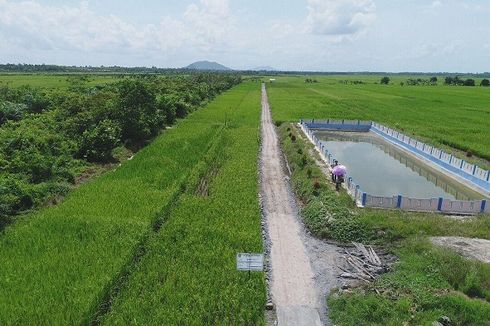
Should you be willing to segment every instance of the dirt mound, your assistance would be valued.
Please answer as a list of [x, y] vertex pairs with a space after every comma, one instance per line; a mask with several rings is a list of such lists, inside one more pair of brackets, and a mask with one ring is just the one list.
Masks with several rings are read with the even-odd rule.
[[447, 248], [453, 250], [458, 253], [465, 257], [478, 260], [485, 263], [490, 263], [490, 240], [480, 239], [475, 238], [453, 237], [432, 237], [431, 240], [433, 244]]

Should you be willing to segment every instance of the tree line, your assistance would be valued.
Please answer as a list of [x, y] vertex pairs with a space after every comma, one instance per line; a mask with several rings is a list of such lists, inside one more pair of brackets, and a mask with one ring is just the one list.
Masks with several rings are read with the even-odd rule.
[[127, 148], [137, 150], [160, 133], [165, 127], [170, 126], [222, 92], [241, 82], [241, 76], [230, 74], [196, 74], [185, 76], [166, 76], [144, 75], [131, 78], [126, 78], [111, 84], [89, 87], [83, 77], [73, 78], [68, 89], [47, 89], [28, 87], [13, 88], [6, 86], [0, 86], [0, 228], [9, 221], [11, 216], [41, 204], [66, 193], [74, 184], [77, 176], [89, 166], [117, 161], [114, 155], [115, 150]]
[[[476, 82], [473, 78], [463, 79], [458, 76], [453, 77], [449, 76], [444, 78], [444, 85], [451, 86], [476, 86]], [[436, 86], [438, 83], [438, 78], [434, 76], [429, 79], [417, 78], [410, 78], [405, 81], [407, 82], [400, 82], [401, 87], [402, 86], [406, 85], [411, 86], [418, 86], [422, 85], [429, 86]], [[381, 77], [380, 84], [386, 85], [390, 84], [391, 79], [387, 76]], [[485, 87], [490, 87], [490, 80], [485, 78], [480, 81], [480, 86]]]

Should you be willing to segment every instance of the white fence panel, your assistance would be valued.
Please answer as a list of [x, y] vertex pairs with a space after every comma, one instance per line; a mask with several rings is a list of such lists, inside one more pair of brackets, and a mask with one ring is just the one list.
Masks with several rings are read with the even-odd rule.
[[366, 207], [385, 208], [392, 208], [396, 207], [396, 200], [392, 197], [384, 197], [367, 195], [366, 198]]
[[441, 160], [446, 163], [450, 163], [449, 162], [451, 155], [447, 153], [443, 152], [442, 151], [442, 155], [440, 157]]
[[451, 161], [451, 165], [454, 167], [458, 168], [459, 169], [461, 168], [461, 164], [463, 161], [464, 160], [454, 157], [453, 157]]
[[490, 214], [490, 200], [488, 200], [487, 199], [485, 208], [484, 213], [489, 214]]
[[443, 212], [456, 213], [479, 213], [481, 209], [481, 205], [482, 201], [461, 201], [457, 200], [453, 201], [449, 200], [443, 200], [443, 204], [441, 209]]
[[401, 208], [405, 210], [426, 211], [437, 211], [438, 205], [438, 199], [432, 198], [434, 199], [417, 199], [413, 198], [403, 197], [402, 200], [401, 204]]
[[466, 173], [473, 174], [474, 166], [475, 165], [465, 162], [463, 165], [463, 166], [462, 170], [466, 172]]
[[490, 172], [480, 168], [481, 167], [477, 167], [475, 172], [475, 176], [480, 179], [486, 181]]
[[436, 148], [434, 148], [432, 152], [432, 156], [438, 159], [439, 159], [441, 151], [440, 149]]
[[358, 124], [358, 120], [344, 120], [344, 124], [356, 125]]

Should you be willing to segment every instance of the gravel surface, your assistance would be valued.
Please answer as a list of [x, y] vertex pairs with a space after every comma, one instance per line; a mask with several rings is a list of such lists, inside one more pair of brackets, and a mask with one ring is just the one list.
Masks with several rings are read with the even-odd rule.
[[263, 224], [266, 247], [268, 278], [271, 299], [275, 308], [275, 314], [267, 313], [267, 317], [270, 324], [287, 325], [317, 325], [328, 324], [325, 298], [331, 288], [341, 286], [341, 282], [338, 277], [339, 271], [336, 267], [337, 261], [341, 255], [340, 248], [315, 238], [307, 232], [299, 217], [296, 201], [290, 187], [275, 127], [272, 121], [266, 92], [264, 86], [262, 101], [262, 144], [260, 162], [261, 193], [260, 198], [264, 219]]

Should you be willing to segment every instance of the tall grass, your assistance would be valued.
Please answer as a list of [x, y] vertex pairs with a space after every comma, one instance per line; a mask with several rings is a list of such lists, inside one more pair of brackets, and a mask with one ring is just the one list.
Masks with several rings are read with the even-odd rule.
[[[222, 129], [229, 108], [236, 105], [237, 94], [247, 92], [251, 85], [243, 85], [223, 94], [205, 108], [195, 113], [161, 136], [118, 169], [82, 186], [71, 194], [58, 206], [41, 210], [6, 228], [0, 236], [0, 324], [76, 324], [91, 320], [120, 274], [131, 262], [144, 242], [153, 231], [153, 226], [161, 222], [163, 211], [182, 189], [194, 166], [200, 162]], [[258, 234], [260, 230], [252, 229], [249, 236], [255, 239], [255, 247], [259, 246]], [[169, 234], [171, 242], [178, 239], [183, 233]], [[221, 237], [233, 238], [234, 233], [223, 233]], [[250, 112], [242, 112], [245, 118]], [[252, 185], [254, 193], [257, 185]], [[242, 225], [244, 233], [247, 225]]]

